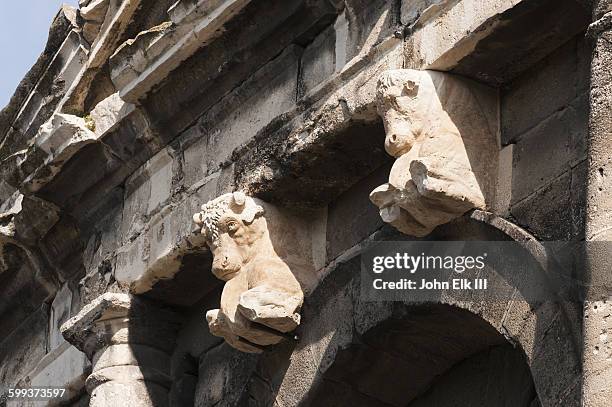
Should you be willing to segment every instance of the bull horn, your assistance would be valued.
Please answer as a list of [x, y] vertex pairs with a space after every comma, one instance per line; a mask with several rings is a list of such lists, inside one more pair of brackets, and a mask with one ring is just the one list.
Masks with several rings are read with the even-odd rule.
[[233, 199], [234, 203], [240, 207], [243, 207], [245, 204], [246, 199], [246, 195], [242, 192], [234, 192], [233, 195]]

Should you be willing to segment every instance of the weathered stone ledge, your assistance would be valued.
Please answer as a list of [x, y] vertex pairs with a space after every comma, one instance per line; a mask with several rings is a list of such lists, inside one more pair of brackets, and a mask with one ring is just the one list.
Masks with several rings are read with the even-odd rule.
[[[449, 2], [447, 10], [416, 29], [406, 42], [406, 52], [414, 62], [411, 67], [455, 72], [495, 86], [505, 83], [517, 76], [522, 71], [583, 30], [590, 18], [586, 9], [573, 0], [547, 0], [541, 1], [519, 0], [496, 0], [484, 2], [477, 0], [464, 0], [456, 2]], [[499, 43], [513, 43], [511, 47], [500, 47]]]
[[206, 0], [202, 0], [195, 4], [185, 5], [185, 1], [177, 2], [169, 11], [173, 21], [139, 34], [136, 38], [122, 45], [110, 59], [112, 79], [120, 93], [121, 98], [128, 102], [134, 103], [169, 74], [174, 69], [206, 43], [218, 36], [223, 25], [248, 4], [251, 0], [230, 0], [213, 2]]
[[80, 71], [76, 79], [60, 103], [59, 108], [62, 113], [79, 114], [84, 113], [84, 104], [95, 77], [98, 72], [116, 49], [122, 36], [136, 11], [140, 5], [141, 0], [123, 0], [112, 17], [106, 19], [102, 25], [101, 30], [90, 48], [87, 61]]
[[59, 50], [65, 47], [67, 38], [71, 35], [73, 29], [77, 25], [74, 20], [75, 14], [75, 9], [71, 7], [67, 6], [62, 8], [51, 24], [49, 35], [45, 49], [17, 87], [9, 103], [4, 107], [0, 113], [0, 136], [5, 139], [13, 123], [17, 118], [19, 113], [23, 111], [25, 102], [31, 97], [34, 90], [41, 82], [50, 66], [57, 56]]

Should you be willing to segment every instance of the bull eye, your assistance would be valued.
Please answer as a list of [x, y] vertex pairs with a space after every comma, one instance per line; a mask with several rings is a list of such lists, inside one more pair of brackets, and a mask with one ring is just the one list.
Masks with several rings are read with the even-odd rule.
[[239, 228], [239, 224], [235, 221], [231, 221], [227, 223], [227, 229], [230, 234], [232, 234], [236, 232]]

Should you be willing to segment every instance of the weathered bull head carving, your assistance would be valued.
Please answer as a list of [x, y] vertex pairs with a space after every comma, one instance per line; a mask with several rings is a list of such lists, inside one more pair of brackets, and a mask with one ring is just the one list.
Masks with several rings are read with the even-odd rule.
[[211, 333], [224, 338], [231, 346], [246, 352], [261, 352], [262, 347], [280, 342], [286, 333], [292, 331], [299, 325], [300, 319], [299, 311], [304, 297], [300, 284], [288, 266], [277, 254], [272, 244], [262, 205], [239, 191], [232, 194], [226, 194], [203, 205], [202, 211], [194, 215], [194, 221], [199, 225], [213, 256], [212, 272], [219, 278], [226, 281], [221, 298], [221, 309], [208, 311], [207, 318]]
[[[382, 219], [404, 233], [415, 236], [427, 236], [436, 226], [446, 223], [471, 209], [485, 207], [485, 197], [474, 172], [467, 148], [478, 149], [482, 156], [476, 158], [481, 161], [491, 160], [492, 133], [471, 87], [465, 82], [443, 73], [411, 70], [392, 70], [384, 73], [379, 80], [377, 98], [378, 110], [383, 119], [386, 132], [385, 150], [396, 159], [390, 174], [389, 182], [376, 188], [370, 195], [371, 201], [378, 206]], [[464, 116], [460, 128], [451, 115]]]

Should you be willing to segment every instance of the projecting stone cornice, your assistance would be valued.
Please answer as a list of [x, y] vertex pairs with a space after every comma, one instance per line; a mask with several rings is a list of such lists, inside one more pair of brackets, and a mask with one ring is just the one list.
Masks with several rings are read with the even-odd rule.
[[[19, 85], [9, 103], [0, 114], [0, 156], [3, 161], [27, 147], [27, 143], [37, 132], [40, 126], [53, 114], [62, 98], [70, 86], [75, 80], [79, 71], [86, 60], [86, 49], [81, 42], [75, 19], [75, 11], [72, 7], [63, 6], [51, 27], [48, 41], [44, 52]], [[8, 177], [4, 173], [2, 178], [6, 181]]]
[[108, 13], [110, 0], [80, 0], [79, 3], [80, 9], [78, 14], [82, 25], [82, 32], [85, 39], [89, 44], [93, 44], [100, 31]]
[[105, 158], [107, 165], [117, 164], [120, 160], [119, 155], [104, 143], [116, 124], [134, 111], [134, 107], [112, 96], [97, 105], [95, 109], [85, 118], [69, 114], [57, 113], [53, 114], [49, 120], [41, 126], [38, 132], [29, 143], [29, 147], [14, 154], [4, 161], [1, 166], [3, 172], [6, 176], [4, 180], [25, 194], [36, 194], [52, 182], [73, 157], [77, 156], [93, 144], [99, 145], [106, 153]]
[[[105, 0], [94, 0], [82, 2], [86, 7], [80, 11], [86, 13], [81, 18], [82, 29], [85, 30], [84, 35], [92, 40], [86, 63], [80, 70], [76, 79], [60, 103], [59, 111], [69, 113], [83, 113], [85, 101], [90, 91], [96, 74], [106, 63], [119, 44], [121, 38], [128, 26], [140, 4], [142, 0], [124, 0], [118, 3], [118, 7], [111, 7], [116, 3], [105, 4]], [[100, 8], [106, 9], [103, 17]], [[87, 17], [93, 18], [88, 23]]]
[[60, 277], [54, 274], [45, 257], [38, 246], [39, 242], [57, 222], [59, 218], [59, 211], [56, 206], [37, 198], [15, 193], [12, 197], [0, 205], [0, 278], [3, 282], [0, 288], [0, 295], [4, 299], [0, 304], [0, 325], [3, 331], [9, 333], [22, 323], [24, 319], [32, 309], [38, 309], [41, 303], [51, 301], [60, 285]]
[[[80, 150], [86, 146], [97, 141], [97, 137], [87, 126], [85, 119], [71, 115], [57, 113], [53, 115], [49, 121], [42, 126], [19, 166], [23, 174], [27, 174], [20, 189], [27, 194], [35, 193], [51, 181], [61, 170], [64, 165]], [[32, 172], [28, 174], [30, 168]]]
[[180, 0], [168, 10], [171, 20], [149, 30], [139, 33], [137, 37], [121, 45], [110, 59], [111, 65], [111, 77], [123, 100], [134, 103], [168, 75], [174, 69], [206, 43], [212, 40], [221, 33], [222, 26], [248, 4], [251, 0], [231, 0], [217, 1], [201, 0], [196, 2], [188, 0]]
[[409, 63], [406, 67], [444, 71], [452, 71], [495, 86], [508, 82], [530, 66], [585, 29], [590, 20], [589, 10], [575, 0], [493, 0], [484, 2], [480, 0], [466, 0], [458, 1], [442, 0], [440, 5], [432, 6], [438, 9], [433, 13], [424, 13], [409, 30], [413, 33], [407, 37], [406, 49], [411, 59], [418, 63]]

